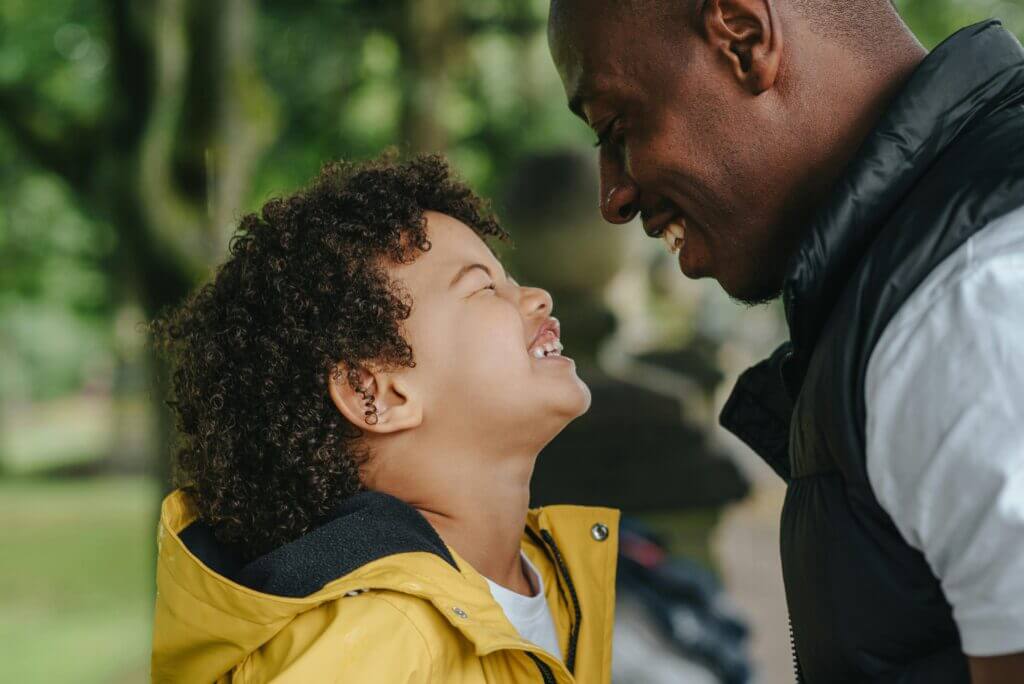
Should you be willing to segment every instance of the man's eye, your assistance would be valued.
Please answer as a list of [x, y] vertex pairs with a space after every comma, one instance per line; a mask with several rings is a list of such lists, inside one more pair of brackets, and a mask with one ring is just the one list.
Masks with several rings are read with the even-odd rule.
[[487, 290], [496, 291], [496, 286], [494, 283], [490, 283], [490, 284], [486, 286], [480, 290], [481, 292]]

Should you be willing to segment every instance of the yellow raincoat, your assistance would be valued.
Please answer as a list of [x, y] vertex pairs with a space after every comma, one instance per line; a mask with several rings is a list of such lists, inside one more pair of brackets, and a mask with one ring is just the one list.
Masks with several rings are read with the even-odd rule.
[[[152, 664], [153, 682], [334, 682], [380, 684], [403, 682], [458, 684], [507, 683], [609, 684], [610, 680], [619, 512], [609, 508], [553, 506], [530, 510], [521, 548], [541, 573], [565, 662], [521, 638], [492, 597], [485, 579], [437, 537], [435, 549], [417, 547], [416, 534], [374, 534], [373, 520], [383, 532], [388, 514], [373, 510], [352, 522], [344, 516], [325, 529], [354, 537], [303, 537], [309, 544], [287, 561], [271, 560], [248, 570], [247, 587], [214, 571], [195, 554], [207, 553], [185, 543], [183, 533], [197, 518], [188, 496], [178, 490], [164, 500], [161, 514]], [[287, 588], [286, 593], [304, 592], [311, 574], [317, 584], [309, 594], [284, 596], [250, 588], [254, 583]], [[397, 504], [400, 519], [428, 523], [411, 508]], [[392, 546], [385, 554], [364, 563], [362, 553]], [[323, 559], [324, 551], [333, 549], [340, 559]], [[330, 574], [334, 567], [343, 567], [343, 574]]]

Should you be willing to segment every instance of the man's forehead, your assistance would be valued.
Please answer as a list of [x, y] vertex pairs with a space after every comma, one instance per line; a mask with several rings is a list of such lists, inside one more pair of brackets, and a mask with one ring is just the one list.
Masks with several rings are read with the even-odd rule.
[[587, 102], [602, 94], [614, 89], [625, 81], [625, 71], [622, 64], [614, 50], [579, 50], [565, 51], [555, 59], [564, 87], [570, 110], [582, 118], [586, 118], [581, 107]]
[[582, 105], [597, 96], [628, 84], [630, 65], [639, 57], [644, 38], [624, 28], [623, 19], [610, 3], [599, 1], [581, 11], [579, 0], [556, 0], [552, 4], [552, 15], [549, 30], [549, 42], [553, 58], [562, 80], [570, 109], [583, 119]]

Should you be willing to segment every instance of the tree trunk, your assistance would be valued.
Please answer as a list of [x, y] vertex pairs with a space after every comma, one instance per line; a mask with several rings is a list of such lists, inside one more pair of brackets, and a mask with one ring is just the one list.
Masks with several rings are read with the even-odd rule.
[[402, 140], [410, 153], [442, 152], [447, 148], [448, 138], [442, 114], [442, 108], [451, 91], [450, 72], [454, 55], [458, 53], [458, 44], [462, 39], [454, 29], [454, 0], [407, 0], [406, 8], [402, 15], [405, 22], [398, 33], [401, 49], [403, 82], [406, 93], [403, 103], [401, 123]]

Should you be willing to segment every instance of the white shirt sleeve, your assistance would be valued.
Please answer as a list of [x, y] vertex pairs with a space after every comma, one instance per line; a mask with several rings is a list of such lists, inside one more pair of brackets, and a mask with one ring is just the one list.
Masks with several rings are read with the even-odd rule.
[[901, 308], [880, 339], [870, 359], [865, 386], [867, 412], [866, 441], [868, 474], [874, 493], [908, 543], [923, 553], [952, 607], [966, 654], [991, 657], [1024, 651], [1024, 210], [1018, 210], [985, 228], [935, 270]]

